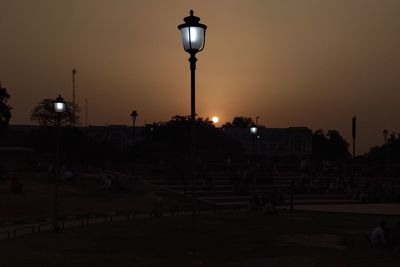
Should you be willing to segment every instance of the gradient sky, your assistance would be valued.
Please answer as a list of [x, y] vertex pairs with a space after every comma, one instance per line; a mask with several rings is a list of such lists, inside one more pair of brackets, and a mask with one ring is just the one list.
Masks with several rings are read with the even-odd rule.
[[74, 66], [77, 70], [77, 102], [84, 108], [84, 98], [89, 98], [89, 123], [93, 125], [116, 124], [130, 124], [130, 113], [134, 108], [139, 112], [138, 123], [168, 120], [174, 115], [190, 114], [189, 73], [188, 54], [184, 52], [177, 27], [192, 8], [208, 27], [205, 51], [198, 54], [197, 77], [197, 112], [202, 118], [218, 115], [223, 123], [238, 115], [255, 117], [260, 115], [260, 124], [270, 127], [308, 126], [313, 129], [337, 129], [350, 143], [351, 139], [351, 118], [356, 113], [358, 120], [358, 152], [366, 152], [369, 147], [383, 142], [382, 129], [399, 132], [400, 46], [400, 1], [392, 0], [184, 0], [0, 0], [0, 79], [11, 95], [13, 110], [12, 124], [28, 124], [31, 109], [43, 98], [55, 98], [60, 92], [68, 101], [72, 98], [71, 71]]

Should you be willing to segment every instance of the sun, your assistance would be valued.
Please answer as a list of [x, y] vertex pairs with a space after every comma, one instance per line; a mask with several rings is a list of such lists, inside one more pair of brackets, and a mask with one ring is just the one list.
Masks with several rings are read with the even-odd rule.
[[215, 116], [214, 115], [211, 119], [214, 124], [217, 124], [219, 121], [219, 117]]

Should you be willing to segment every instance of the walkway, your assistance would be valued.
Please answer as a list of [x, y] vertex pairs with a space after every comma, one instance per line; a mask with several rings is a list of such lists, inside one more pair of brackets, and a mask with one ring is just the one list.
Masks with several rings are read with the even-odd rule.
[[400, 215], [400, 203], [381, 203], [379, 204], [362, 204], [330, 205], [296, 205], [294, 209], [299, 210], [314, 211], [333, 212], [347, 213], [368, 214], [394, 215]]

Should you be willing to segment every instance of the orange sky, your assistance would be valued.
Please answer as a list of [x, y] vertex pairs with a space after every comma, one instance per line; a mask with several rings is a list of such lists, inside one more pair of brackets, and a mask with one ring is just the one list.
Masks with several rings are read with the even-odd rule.
[[197, 113], [203, 117], [218, 115], [223, 123], [231, 120], [236, 115], [260, 117], [260, 123], [271, 127], [307, 126], [313, 129], [337, 129], [350, 141], [352, 115], [357, 114], [359, 127], [358, 151], [365, 152], [372, 145], [383, 143], [382, 129], [400, 132], [399, 126], [400, 52], [400, 1], [394, 0], [219, 0], [145, 0], [0, 0], [0, 79], [11, 95], [13, 110], [12, 124], [27, 124], [32, 107], [42, 99], [56, 97], [59, 93], [71, 100], [71, 69], [77, 68], [77, 101], [83, 107], [85, 98], [89, 98], [89, 123], [94, 125], [115, 124], [130, 124], [130, 113], [134, 108], [139, 112], [138, 123], [167, 120], [176, 114], [190, 114], [188, 54], [183, 51], [177, 26], [192, 8], [208, 27], [205, 51], [198, 55], [197, 76]]

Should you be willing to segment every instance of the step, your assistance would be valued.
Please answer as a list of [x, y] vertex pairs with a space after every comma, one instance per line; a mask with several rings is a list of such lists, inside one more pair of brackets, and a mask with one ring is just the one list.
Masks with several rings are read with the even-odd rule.
[[[295, 200], [312, 199], [349, 199], [349, 196], [345, 194], [294, 194], [294, 198]], [[285, 195], [285, 198], [290, 198], [290, 195]]]
[[[238, 192], [231, 190], [196, 190], [196, 194], [199, 196], [205, 197], [222, 196], [220, 197], [227, 196], [238, 196], [249, 195], [253, 193], [251, 189], [247, 191], [249, 192], [239, 193]], [[277, 190], [275, 189], [256, 189], [256, 191], [255, 191], [257, 195], [261, 195], [265, 193], [270, 193], [277, 192]], [[191, 189], [187, 190], [187, 195], [191, 195]]]
[[[296, 207], [296, 205], [325, 205], [344, 204], [353, 204], [360, 203], [359, 201], [353, 200], [311, 200], [307, 201], [303, 200], [304, 201], [298, 201], [294, 202], [294, 207]], [[237, 201], [232, 200], [230, 201], [220, 202], [216, 203], [216, 207], [226, 208], [230, 207], [235, 208], [242, 208], [247, 207], [250, 205], [250, 201], [239, 200]], [[290, 202], [286, 201], [286, 205], [283, 206], [288, 206]]]
[[[277, 190], [279, 189], [284, 190], [288, 190], [289, 188], [289, 186], [280, 184], [269, 184], [263, 185], [257, 184], [256, 186], [258, 190], [265, 189], [273, 189]], [[234, 186], [230, 184], [228, 185], [214, 185], [214, 189], [217, 190], [233, 190]], [[184, 189], [184, 185], [166, 185], [165, 187], [169, 188], [173, 190], [182, 190]], [[196, 188], [204, 190], [207, 186], [204, 186], [200, 187], [200, 186]], [[191, 186], [189, 185], [185, 188], [190, 189], [191, 189]]]

